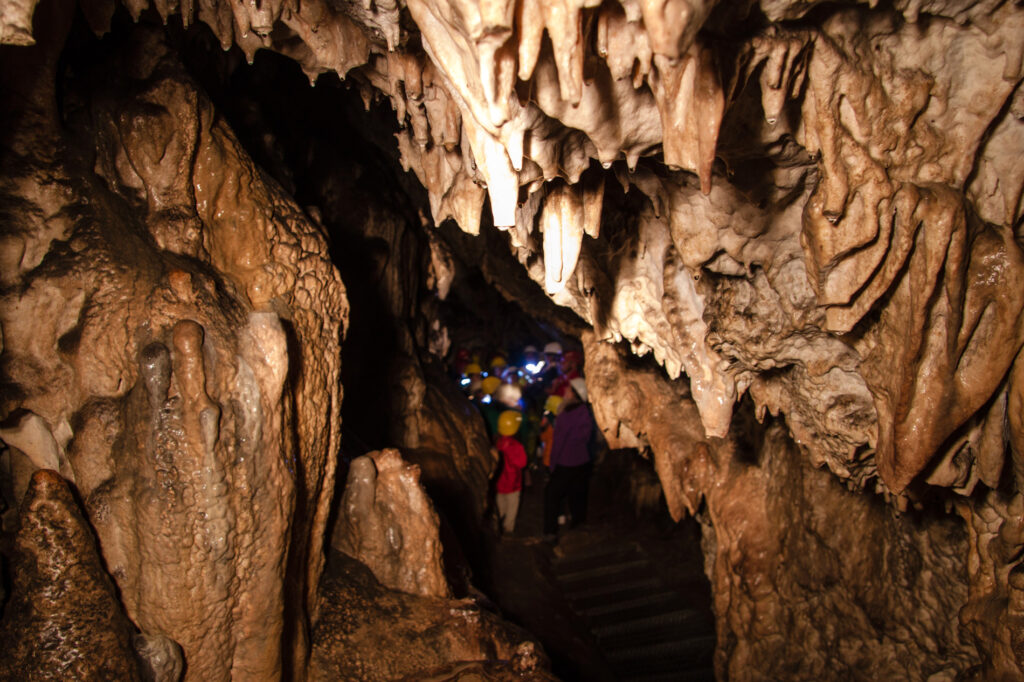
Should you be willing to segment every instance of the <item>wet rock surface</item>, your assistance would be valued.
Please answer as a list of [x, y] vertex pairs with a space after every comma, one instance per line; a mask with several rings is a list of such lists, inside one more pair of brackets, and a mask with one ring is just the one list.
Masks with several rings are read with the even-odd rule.
[[351, 463], [331, 543], [332, 547], [368, 566], [380, 583], [389, 588], [422, 596], [445, 598], [451, 594], [441, 562], [442, 550], [439, 535], [439, 520], [429, 499], [419, 482], [420, 474], [418, 466], [405, 463], [397, 450], [389, 449], [359, 457]]
[[[1019, 3], [935, 1], [879, 3], [547, 2], [179, 2], [45, 0], [7, 3], [0, 15], [3, 153], [0, 163], [0, 324], [2, 328], [0, 434], [6, 444], [7, 530], [36, 470], [53, 469], [76, 487], [128, 616], [147, 635], [180, 643], [192, 679], [303, 677], [317, 587], [341, 433], [340, 338], [348, 310], [321, 223], [351, 222], [369, 248], [350, 253], [372, 305], [400, 324], [356, 323], [394, 362], [367, 382], [387, 385], [379, 405], [387, 444], [443, 454], [431, 460], [469, 494], [472, 519], [483, 519], [492, 460], [478, 422], [435, 379], [431, 362], [450, 348], [439, 305], [457, 281], [458, 239], [416, 236], [447, 219], [511, 258], [478, 255], [485, 278], [510, 298], [534, 302], [539, 292], [572, 314], [561, 331], [586, 329], [587, 369], [598, 423], [614, 446], [650, 451], [672, 515], [700, 514], [718, 621], [717, 673], [731, 678], [844, 676], [1022, 676], [1021, 483], [1024, 473], [1021, 251], [1024, 15]], [[326, 71], [343, 76], [366, 105], [383, 96], [395, 111], [398, 158], [427, 194], [395, 210], [360, 201], [342, 172], [324, 173], [315, 211], [299, 208], [287, 172], [268, 179], [185, 69], [155, 17], [205, 25], [236, 64], [268, 48], [296, 61], [311, 81]], [[70, 27], [76, 13], [107, 42], [98, 44]], [[293, 168], [270, 136], [265, 155]], [[622, 358], [618, 342], [661, 368]], [[143, 27], [124, 30], [124, 10]]]
[[526, 632], [507, 623], [471, 600], [450, 600], [417, 596], [388, 589], [380, 584], [366, 566], [340, 553], [334, 553], [321, 588], [322, 615], [313, 633], [313, 647], [309, 673], [313, 680], [359, 679], [363, 680], [426, 679], [449, 680], [480, 675], [482, 679], [554, 680], [547, 672], [547, 659], [540, 648]]
[[[1019, 300], [992, 291], [1012, 291], [1021, 258], [1013, 237], [1024, 182], [1009, 162], [1019, 141], [1020, 11], [1008, 4], [825, 8], [804, 24], [785, 23], [808, 12], [803, 3], [761, 5], [762, 21], [750, 21], [751, 7], [686, 2], [677, 14], [638, 3], [578, 4], [550, 13], [542, 5], [412, 2], [407, 9], [415, 30], [393, 23], [398, 14], [276, 4], [264, 11], [232, 6], [233, 25], [204, 4], [198, 13], [226, 45], [235, 40], [249, 55], [262, 46], [296, 57], [309, 77], [330, 69], [355, 80], [367, 101], [383, 91], [397, 112], [402, 163], [426, 186], [435, 224], [450, 216], [475, 235], [486, 195], [493, 224], [508, 229], [511, 250], [557, 303], [571, 308], [604, 338], [629, 340], [640, 354], [651, 350], [672, 378], [686, 372], [707, 433], [722, 438], [728, 431], [733, 404], [749, 388], [759, 407], [786, 412], [792, 431], [813, 456], [845, 478], [880, 478], [886, 489], [899, 494], [936, 459], [970, 448], [966, 479], [984, 474], [991, 485], [1000, 455], [981, 437], [956, 438], [957, 430], [1001, 407], [990, 403], [1019, 348]], [[638, 198], [626, 211], [617, 205], [616, 185]], [[195, 8], [167, 6], [160, 11], [194, 15]], [[937, 409], [951, 416], [939, 422], [926, 417]], [[1010, 145], [990, 144], [988, 130]], [[660, 149], [663, 166], [646, 160]]]
[[19, 530], [15, 538], [11, 566], [11, 597], [4, 607], [4, 617], [0, 624], [0, 647], [4, 652], [0, 665], [0, 676], [6, 679], [105, 679], [144, 680], [132, 643], [134, 629], [118, 599], [113, 582], [106, 572], [93, 535], [67, 484], [55, 471], [39, 470], [33, 476], [22, 505]]
[[[8, 215], [3, 243], [5, 286], [0, 318], [4, 330], [2, 416], [45, 425], [51, 437], [17, 440], [34, 466], [56, 457], [60, 473], [75, 485], [129, 618], [145, 633], [175, 641], [183, 650], [188, 680], [279, 676], [285, 668], [301, 675], [307, 648], [305, 628], [322, 563], [321, 547], [331, 495], [339, 428], [339, 348], [346, 312], [344, 288], [328, 258], [320, 228], [256, 168], [185, 72], [160, 31], [143, 29], [76, 62], [76, 72], [61, 88], [62, 125], [55, 125], [57, 98], [42, 98], [36, 111], [17, 98], [5, 98], [6, 131], [1, 198]], [[36, 52], [51, 71], [35, 74], [56, 83], [55, 60], [62, 43], [38, 44]], [[23, 65], [4, 60], [9, 81]], [[27, 138], [49, 134], [47, 144], [25, 145]]]
[[669, 381], [653, 367], [634, 366], [617, 349], [591, 340], [587, 342], [588, 385], [599, 421], [610, 444], [649, 448], [661, 481], [678, 481], [681, 485], [663, 487], [669, 509], [675, 517], [694, 512], [702, 522], [706, 573], [711, 581], [717, 622], [716, 676], [748, 680], [756, 669], [769, 677], [849, 677], [855, 679], [952, 677], [971, 674], [983, 659], [1014, 663], [998, 657], [993, 641], [985, 644], [961, 631], [955, 616], [968, 604], [968, 535], [956, 520], [933, 508], [898, 514], [878, 497], [850, 492], [826, 471], [809, 466], [780, 423], [768, 417], [761, 426], [748, 411], [743, 438], [705, 439], [697, 409], [682, 383]]

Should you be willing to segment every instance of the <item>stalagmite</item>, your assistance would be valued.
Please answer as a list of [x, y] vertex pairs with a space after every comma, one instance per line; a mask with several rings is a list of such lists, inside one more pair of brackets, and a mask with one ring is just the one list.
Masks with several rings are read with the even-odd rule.
[[421, 596], [448, 597], [450, 593], [441, 565], [441, 549], [438, 533], [438, 518], [428, 498], [419, 483], [419, 468], [404, 462], [396, 449], [371, 453], [352, 462], [340, 510], [340, 519], [332, 539], [332, 546], [367, 565], [384, 586]]
[[[417, 481], [453, 476], [473, 523], [483, 523], [494, 460], [482, 425], [433, 364], [454, 345], [448, 322], [469, 262], [480, 279], [537, 314], [564, 339], [582, 335], [593, 411], [609, 443], [651, 456], [672, 517], [699, 516], [718, 622], [715, 673], [722, 678], [1016, 679], [1024, 675], [1024, 580], [1020, 575], [1024, 431], [1024, 217], [1024, 13], [1019, 2], [930, 0], [854, 3], [685, 0], [337, 0], [81, 0], [13, 0], [0, 7], [2, 153], [0, 157], [0, 431], [5, 531], [21, 522], [16, 551], [51, 561], [32, 528], [57, 527], [80, 563], [84, 599], [110, 617], [112, 640], [71, 622], [69, 639], [109, 648], [111, 675], [131, 678], [147, 666], [188, 679], [358, 677], [369, 666], [333, 597], [355, 612], [363, 593], [378, 611], [358, 614], [359, 632], [379, 634], [378, 612], [404, 609], [459, 636], [418, 649], [438, 675], [505, 669], [524, 641], [467, 606], [450, 606], [432, 509]], [[361, 342], [394, 357], [386, 378], [387, 440], [371, 460], [354, 458], [336, 543], [373, 566], [379, 582], [351, 562], [323, 584], [324, 546], [341, 452], [341, 341], [349, 320], [346, 293], [327, 248], [356, 271], [382, 319]], [[296, 62], [307, 80], [322, 90], [335, 109], [294, 136], [279, 128], [293, 101], [265, 102], [287, 69], [261, 63], [264, 49]], [[398, 651], [416, 638], [397, 626], [375, 676], [426, 675]], [[15, 576], [2, 636], [17, 642], [29, 588]], [[375, 151], [366, 169], [331, 155], [347, 136]], [[360, 131], [346, 114], [346, 88], [380, 120]], [[483, 651], [501, 651], [504, 663], [482, 662]], [[439, 598], [434, 606], [391, 588]]]
[[54, 470], [40, 470], [33, 475], [26, 497], [22, 504], [21, 527], [15, 540], [15, 559], [13, 563], [13, 595], [6, 605], [0, 635], [5, 654], [0, 662], [0, 674], [10, 679], [27, 674], [84, 679], [93, 678], [142, 679], [132, 646], [132, 626], [119, 602], [112, 582], [106, 572], [93, 535], [67, 484]]
[[[4, 293], [4, 354], [20, 358], [6, 379], [16, 392], [4, 391], [4, 413], [28, 408], [51, 424], [74, 423], [73, 436], [67, 446], [68, 478], [74, 480], [129, 618], [145, 632], [165, 635], [181, 646], [190, 678], [227, 679], [232, 674], [273, 678], [285, 667], [300, 671], [306, 656], [301, 623], [285, 613], [285, 599], [299, 603], [315, 590], [322, 565], [318, 559], [332, 481], [337, 434], [339, 333], [346, 315], [343, 287], [325, 255], [323, 236], [277, 188], [265, 182], [185, 74], [155, 29], [141, 29], [132, 48], [154, 57], [145, 63], [83, 63], [83, 95], [91, 99], [89, 119], [72, 122], [83, 135], [74, 148], [96, 156], [95, 174], [67, 161], [49, 161], [48, 174], [70, 188], [63, 200], [76, 206], [66, 241], [50, 244], [49, 267], [20, 274], [36, 284]], [[59, 316], [9, 317], [26, 306], [41, 312], [59, 301], [74, 308]], [[288, 342], [272, 308], [288, 316], [293, 336]], [[300, 371], [288, 357], [297, 351], [307, 358]], [[63, 290], [89, 291], [89, 297], [62, 295]], [[279, 645], [287, 631], [295, 648]], [[21, 407], [15, 395], [36, 396]], [[24, 216], [49, 213], [49, 209], [30, 209]], [[128, 203], [142, 212], [129, 220]], [[41, 182], [29, 173], [21, 186]], [[296, 473], [285, 463], [304, 462]], [[299, 495], [305, 511], [295, 515]], [[297, 380], [285, 389], [288, 372]]]

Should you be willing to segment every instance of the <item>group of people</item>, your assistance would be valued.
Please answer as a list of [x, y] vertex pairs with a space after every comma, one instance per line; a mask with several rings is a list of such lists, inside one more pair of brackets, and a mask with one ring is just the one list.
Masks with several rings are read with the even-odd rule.
[[[544, 497], [544, 538], [549, 541], [556, 541], [560, 520], [577, 526], [586, 520], [587, 495], [597, 433], [582, 372], [582, 356], [578, 350], [564, 350], [558, 342], [550, 342], [540, 351], [534, 346], [526, 346], [512, 364], [505, 353], [475, 354], [461, 349], [456, 355], [454, 370], [463, 388], [482, 414], [493, 443], [501, 458], [501, 468], [495, 485], [495, 504], [503, 533], [514, 532], [524, 480], [524, 471], [548, 471]], [[489, 357], [486, 368], [480, 360]]]

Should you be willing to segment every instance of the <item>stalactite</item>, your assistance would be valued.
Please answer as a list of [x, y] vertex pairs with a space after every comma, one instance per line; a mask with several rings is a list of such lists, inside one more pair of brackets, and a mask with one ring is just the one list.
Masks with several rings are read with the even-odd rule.
[[[948, 678], [980, 663], [988, 676], [1020, 676], [1019, 494], [1022, 479], [1022, 194], [1024, 10], [1001, 0], [897, 0], [893, 3], [534, 0], [381, 2], [125, 0], [125, 12], [137, 21], [204, 23], [225, 51], [236, 46], [251, 64], [265, 48], [295, 59], [312, 85], [326, 71], [348, 80], [367, 104], [385, 97], [394, 108], [401, 165], [423, 184], [434, 226], [452, 218], [465, 233], [487, 236], [492, 223], [533, 282], [595, 331], [586, 340], [588, 358], [616, 364], [618, 374], [589, 366], [609, 404], [594, 404], [608, 437], [625, 446], [650, 448], [673, 516], [705, 510], [719, 620], [718, 674], [741, 678], [760, 660], [811, 678], [857, 670], [857, 655], [803, 607], [810, 591], [787, 571], [812, 573], [823, 587], [812, 598], [871, 650], [873, 675]], [[346, 318], [343, 286], [327, 259], [322, 229], [251, 161], [213, 105], [183, 73], [155, 28], [86, 77], [58, 58], [74, 8], [48, 0], [7, 3], [0, 14], [0, 40], [10, 56], [2, 70], [6, 135], [0, 190], [9, 218], [0, 239], [3, 395], [1, 433], [20, 496], [36, 468], [51, 468], [76, 485], [130, 619], [180, 644], [192, 677], [302, 675], [307, 644], [304, 613], [284, 613], [287, 600], [316, 620], [319, 547], [329, 512], [339, 428], [338, 346]], [[854, 520], [829, 517], [849, 543], [882, 542], [895, 554], [854, 574], [774, 563], [809, 548], [824, 558], [841, 551], [815, 516], [795, 509], [773, 475], [799, 486], [797, 501], [855, 509]], [[460, 437], [475, 448], [477, 437], [441, 417], [413, 349], [417, 337], [406, 329], [397, 376], [410, 387], [397, 403], [403, 444]], [[927, 637], [878, 631], [885, 605], [855, 591], [891, 568], [897, 588], [923, 605]], [[884, 517], [880, 499], [902, 514], [924, 512], [933, 496], [957, 508], [967, 539], [932, 517], [917, 537], [904, 521]], [[624, 370], [612, 344], [622, 342], [661, 365], [663, 377]], [[112, 30], [113, 1], [82, 0], [82, 15], [97, 35]], [[414, 317], [403, 272], [383, 268], [396, 316]], [[736, 452], [736, 432], [768, 420], [756, 463]], [[180, 567], [154, 592], [156, 574], [139, 555]], [[212, 606], [199, 626], [184, 611], [196, 594]], [[949, 644], [949, 669], [926, 665], [941, 640]], [[808, 636], [814, 653], [802, 658], [778, 647]], [[394, 237], [393, 218], [367, 220], [383, 237]], [[942, 583], [964, 569], [967, 583]]]

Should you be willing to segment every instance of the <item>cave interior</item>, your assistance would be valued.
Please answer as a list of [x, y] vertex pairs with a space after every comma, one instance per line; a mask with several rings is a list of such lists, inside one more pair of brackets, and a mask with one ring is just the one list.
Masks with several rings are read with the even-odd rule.
[[[1012, 0], [493, 0], [4, 0], [0, 15], [0, 679], [189, 680], [1024, 680], [1024, 249], [1024, 3]], [[540, 432], [564, 444], [570, 414], [589, 414], [589, 495], [580, 509], [551, 497], [564, 472]], [[506, 438], [526, 447], [516, 526], [502, 528]], [[560, 345], [562, 410], [524, 358], [551, 343]]]

